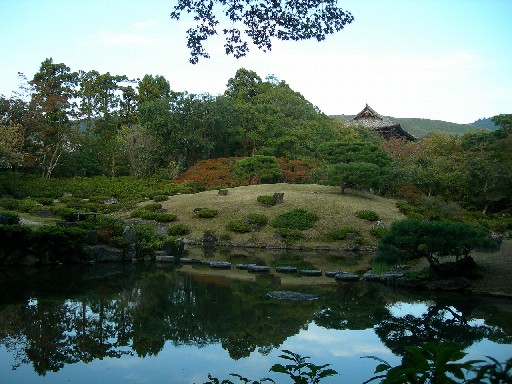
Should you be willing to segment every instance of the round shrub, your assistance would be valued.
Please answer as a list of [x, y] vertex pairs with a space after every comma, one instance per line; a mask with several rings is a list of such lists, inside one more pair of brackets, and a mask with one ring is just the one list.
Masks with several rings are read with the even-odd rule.
[[0, 212], [0, 224], [11, 225], [15, 225], [19, 224], [20, 218], [18, 215], [12, 212]]
[[279, 215], [272, 220], [272, 226], [275, 228], [283, 228], [292, 229], [303, 230], [311, 228], [318, 219], [317, 215], [302, 208], [299, 208]]
[[266, 215], [257, 213], [252, 213], [247, 216], [247, 220], [248, 224], [262, 227], [266, 225], [268, 222], [268, 218]]
[[294, 229], [285, 228], [281, 228], [275, 231], [275, 233], [281, 238], [284, 243], [289, 244], [296, 242], [304, 238], [303, 234], [298, 230]]
[[218, 215], [218, 211], [217, 210], [204, 208], [205, 209], [202, 209], [197, 212], [197, 216], [200, 218], [213, 218], [217, 216]]
[[389, 229], [387, 228], [373, 228], [370, 230], [370, 234], [376, 238], [378, 239], [382, 238], [385, 234], [389, 232]]
[[168, 200], [168, 196], [166, 195], [157, 195], [153, 197], [153, 199], [155, 202], [159, 202], [166, 201]]
[[146, 220], [154, 220], [158, 222], [172, 222], [177, 220], [177, 216], [174, 214], [154, 212], [143, 209], [139, 209], [139, 210], [132, 211], [131, 216], [132, 217], [137, 217]]
[[40, 205], [36, 200], [30, 199], [27, 198], [20, 201], [19, 205], [17, 209], [19, 212], [32, 213], [37, 210], [40, 206]]
[[18, 210], [18, 207], [20, 203], [20, 200], [18, 200], [11, 198], [4, 198], [0, 199], [0, 208], [2, 208], [8, 210], [14, 211]]
[[77, 215], [78, 211], [72, 208], [52, 206], [49, 209], [51, 212], [60, 218], [66, 221], [76, 221], [77, 219]]
[[186, 235], [190, 233], [190, 227], [184, 224], [177, 224], [175, 225], [170, 227], [167, 232], [169, 236], [181, 236]]
[[352, 233], [358, 234], [361, 232], [356, 228], [351, 226], [347, 226], [339, 229], [335, 229], [333, 230], [329, 233], [329, 237], [334, 240], [342, 240], [346, 238], [347, 234]]
[[240, 220], [234, 220], [229, 222], [226, 226], [227, 229], [234, 232], [241, 233], [246, 233], [251, 232], [251, 227], [246, 223]]
[[376, 212], [369, 210], [360, 210], [355, 213], [356, 217], [366, 220], [371, 221], [375, 221], [379, 220], [379, 216]]
[[257, 202], [265, 206], [269, 206], [268, 207], [276, 205], [276, 203], [272, 196], [266, 195], [261, 195], [257, 197]]
[[141, 209], [145, 209], [144, 210], [156, 212], [161, 210], [162, 208], [162, 204], [158, 203], [151, 203], [143, 206]]

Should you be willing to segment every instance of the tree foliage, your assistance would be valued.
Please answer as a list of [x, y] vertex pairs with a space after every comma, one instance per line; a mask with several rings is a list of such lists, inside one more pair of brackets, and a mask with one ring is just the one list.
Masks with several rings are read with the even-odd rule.
[[444, 270], [439, 258], [449, 256], [455, 257], [457, 263], [471, 262], [470, 252], [476, 248], [491, 249], [497, 244], [491, 240], [487, 231], [466, 223], [460, 222], [407, 220], [394, 222], [387, 233], [381, 238], [378, 248], [379, 257], [398, 262], [420, 258], [425, 258], [433, 270], [440, 274], [451, 274], [453, 270]]
[[[239, 58], [245, 56], [249, 50], [249, 40], [261, 50], [268, 51], [272, 49], [272, 39], [285, 40], [299, 40], [314, 39], [321, 41], [325, 39], [327, 35], [340, 31], [354, 20], [352, 15], [338, 6], [336, 0], [277, 0], [273, 1], [257, 0], [212, 0], [208, 1], [194, 0], [178, 0], [171, 14], [172, 18], [179, 20], [183, 13], [192, 13], [196, 25], [187, 30], [187, 46], [190, 50], [190, 62], [196, 64], [200, 58], [210, 58], [203, 45], [209, 37], [216, 35], [221, 30], [225, 39], [224, 47], [226, 54]], [[221, 21], [225, 17], [229, 20], [223, 27]]]

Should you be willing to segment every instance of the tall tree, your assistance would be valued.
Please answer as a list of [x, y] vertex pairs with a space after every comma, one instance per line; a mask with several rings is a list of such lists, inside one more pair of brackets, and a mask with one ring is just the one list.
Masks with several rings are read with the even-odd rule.
[[[210, 58], [202, 44], [211, 36], [216, 35], [219, 28], [225, 36], [225, 42], [224, 46], [226, 54], [231, 54], [238, 58], [245, 56], [249, 50], [248, 39], [261, 50], [268, 51], [272, 49], [272, 39], [285, 40], [299, 40], [314, 39], [321, 41], [325, 39], [327, 35], [340, 31], [354, 20], [352, 15], [338, 6], [336, 0], [212, 0], [208, 1], [196, 0], [178, 0], [170, 17], [178, 20], [184, 12], [194, 14], [194, 20], [198, 24], [187, 31], [187, 46], [190, 50], [191, 55], [189, 61], [194, 64], [198, 62], [200, 57]], [[223, 27], [219, 20], [227, 18], [227, 25]]]
[[70, 68], [62, 63], [55, 64], [50, 57], [42, 62], [39, 70], [30, 82], [33, 89], [26, 126], [32, 142], [33, 153], [40, 168], [43, 177], [50, 178], [65, 148], [71, 127], [70, 118], [73, 114], [74, 105], [73, 101], [76, 93], [77, 73], [71, 72]]

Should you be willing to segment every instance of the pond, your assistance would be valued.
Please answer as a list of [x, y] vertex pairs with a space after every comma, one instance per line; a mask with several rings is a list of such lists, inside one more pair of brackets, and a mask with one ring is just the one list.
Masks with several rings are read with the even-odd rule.
[[[237, 373], [252, 379], [271, 377], [282, 383], [291, 382], [286, 376], [268, 372], [273, 363], [284, 362], [279, 356], [285, 349], [310, 357], [313, 364], [330, 364], [340, 375], [324, 379], [322, 383], [360, 383], [372, 377], [377, 361], [360, 357], [372, 355], [397, 365], [406, 345], [416, 345], [422, 341], [451, 341], [461, 343], [472, 359], [489, 355], [503, 361], [512, 355], [512, 304], [511, 300], [452, 294], [438, 295], [393, 289], [384, 285], [368, 283], [338, 283], [323, 277], [311, 284], [314, 278], [284, 278], [276, 273], [256, 274], [238, 270], [214, 271], [203, 266], [168, 266], [125, 264], [105, 264], [0, 270], [0, 383], [204, 383], [210, 374], [221, 379], [229, 378], [229, 373]], [[266, 293], [277, 290], [289, 290], [319, 296], [316, 301], [286, 301], [269, 298]]]

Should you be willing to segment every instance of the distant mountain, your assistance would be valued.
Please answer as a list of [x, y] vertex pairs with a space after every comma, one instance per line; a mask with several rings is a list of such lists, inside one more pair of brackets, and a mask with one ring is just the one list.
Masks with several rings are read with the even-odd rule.
[[491, 118], [480, 118], [473, 123], [471, 124], [483, 127], [491, 130], [495, 130], [498, 129], [498, 125], [497, 127], [492, 121]]
[[[398, 118], [388, 117], [393, 121], [398, 122], [404, 130], [416, 137], [422, 137], [431, 132], [435, 131], [448, 134], [453, 136], [462, 134], [469, 131], [475, 131], [493, 129], [497, 128], [490, 128], [484, 125], [478, 124], [479, 122], [488, 119], [481, 119], [471, 124], [460, 124], [442, 121], [440, 120], [434, 120], [418, 118]], [[346, 120], [352, 119], [355, 115], [334, 115], [330, 117]]]

